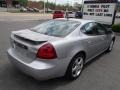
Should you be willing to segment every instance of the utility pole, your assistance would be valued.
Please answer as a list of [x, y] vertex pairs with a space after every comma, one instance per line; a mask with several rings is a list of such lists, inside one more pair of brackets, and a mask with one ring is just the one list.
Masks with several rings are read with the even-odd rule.
[[69, 12], [69, 0], [67, 0], [67, 8]]
[[55, 1], [54, 6], [54, 10], [56, 10], [56, 0]]
[[45, 0], [44, 1], [44, 15], [46, 10]]
[[84, 4], [84, 0], [82, 0], [82, 11], [83, 13]]
[[47, 14], [48, 12], [48, 0], [47, 1]]

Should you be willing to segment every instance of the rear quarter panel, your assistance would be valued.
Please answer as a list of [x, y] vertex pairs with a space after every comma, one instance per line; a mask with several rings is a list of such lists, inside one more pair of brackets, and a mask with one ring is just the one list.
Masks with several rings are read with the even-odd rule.
[[57, 42], [53, 42], [54, 47], [55, 47], [58, 58], [58, 59], [62, 60], [66, 58], [68, 58], [68, 61], [66, 62], [70, 62], [73, 57], [79, 52], [81, 51], [85, 51], [86, 52], [84, 47], [83, 46], [81, 41], [81, 37], [71, 37], [73, 38], [64, 39]]

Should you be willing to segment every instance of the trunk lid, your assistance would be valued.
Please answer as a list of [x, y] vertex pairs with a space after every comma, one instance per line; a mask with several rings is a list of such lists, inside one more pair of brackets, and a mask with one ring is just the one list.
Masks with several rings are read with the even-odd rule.
[[35, 42], [39, 44], [40, 42], [51, 41], [55, 41], [61, 39], [60, 37], [49, 36], [47, 35], [41, 34], [37, 32], [32, 31], [28, 29], [24, 30], [16, 31], [11, 32], [15, 35], [16, 39], [17, 38], [27, 41], [27, 40], [31, 42], [32, 44], [32, 42], [35, 43]]

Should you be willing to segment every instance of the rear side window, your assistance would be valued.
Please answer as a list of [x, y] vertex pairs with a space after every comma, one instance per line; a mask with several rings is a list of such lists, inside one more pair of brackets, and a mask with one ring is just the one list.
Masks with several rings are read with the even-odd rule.
[[101, 24], [93, 22], [89, 22], [91, 23], [88, 23], [81, 28], [81, 31], [86, 34], [89, 35], [102, 35], [106, 34], [106, 30]]
[[92, 23], [88, 23], [81, 28], [81, 31], [86, 34], [91, 35], [98, 35], [98, 33], [95, 23], [91, 22]]
[[72, 14], [74, 12], [69, 12], [67, 13]]

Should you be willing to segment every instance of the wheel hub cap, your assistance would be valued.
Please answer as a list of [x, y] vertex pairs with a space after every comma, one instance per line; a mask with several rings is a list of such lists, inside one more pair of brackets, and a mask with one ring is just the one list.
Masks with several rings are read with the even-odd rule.
[[75, 77], [79, 76], [83, 67], [83, 58], [82, 57], [78, 57], [78, 59], [77, 57], [73, 65], [72, 69], [72, 73], [73, 77]]

